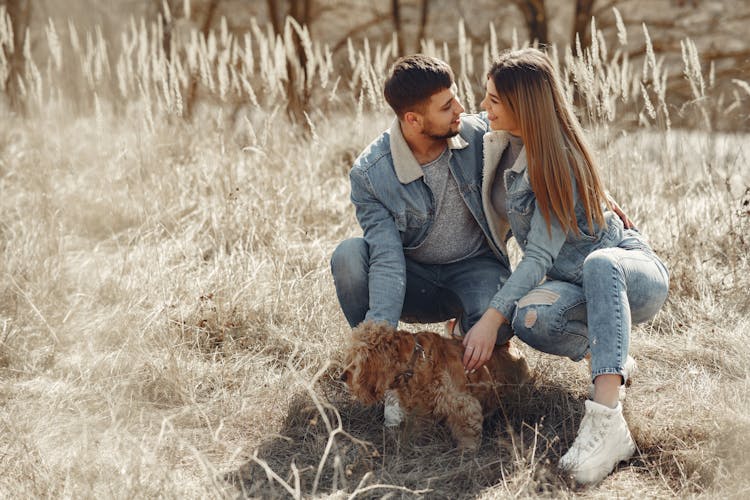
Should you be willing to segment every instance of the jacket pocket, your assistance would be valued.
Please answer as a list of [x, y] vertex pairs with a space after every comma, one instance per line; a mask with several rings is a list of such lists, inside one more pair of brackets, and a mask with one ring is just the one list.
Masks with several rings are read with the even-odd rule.
[[617, 246], [627, 250], [639, 250], [651, 253], [653, 252], [650, 246], [645, 240], [637, 231], [627, 230], [621, 239]]
[[399, 212], [394, 214], [394, 219], [396, 226], [397, 230], [402, 233], [406, 230], [406, 217], [404, 213]]
[[526, 216], [531, 215], [534, 209], [535, 203], [534, 204], [535, 197], [526, 172], [524, 174], [515, 178], [509, 183], [506, 195], [506, 210], [510, 213], [514, 213]]
[[422, 240], [427, 228], [431, 227], [430, 217], [413, 211], [408, 210], [404, 212], [399, 212], [394, 215], [394, 219], [398, 230], [401, 235], [402, 242], [405, 248], [413, 248], [418, 242]]
[[429, 215], [423, 214], [416, 211], [407, 209], [403, 212], [398, 212], [395, 216], [396, 223], [399, 231], [404, 231], [408, 229], [414, 229], [424, 227], [429, 221]]
[[560, 280], [578, 284], [582, 284], [582, 273], [583, 263], [585, 256], [568, 247], [563, 249], [556, 259], [548, 273], [548, 276], [556, 280]]
[[506, 208], [509, 213], [513, 213], [524, 216], [531, 216], [534, 208], [533, 199], [529, 196], [519, 195], [513, 196], [509, 194], [506, 201]]

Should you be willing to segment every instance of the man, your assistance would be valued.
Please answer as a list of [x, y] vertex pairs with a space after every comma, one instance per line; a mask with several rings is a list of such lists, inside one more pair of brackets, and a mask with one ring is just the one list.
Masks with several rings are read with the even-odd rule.
[[[399, 59], [391, 69], [384, 88], [385, 98], [396, 114], [392, 126], [367, 147], [355, 162], [350, 173], [351, 197], [364, 237], [346, 240], [337, 247], [331, 259], [332, 272], [339, 302], [349, 324], [353, 327], [365, 320], [384, 321], [396, 327], [399, 321], [429, 323], [455, 318], [457, 332], [466, 333], [479, 320], [511, 271], [504, 241], [508, 228], [500, 228], [494, 237], [485, 217], [481, 197], [482, 167], [482, 137], [488, 130], [488, 124], [476, 116], [460, 116], [464, 109], [457, 99], [452, 70], [445, 62], [428, 56], [415, 55]], [[385, 426], [399, 425], [402, 417], [395, 394], [386, 393]], [[498, 333], [497, 345], [506, 344], [513, 334], [506, 324]], [[475, 348], [469, 343], [467, 352]]]

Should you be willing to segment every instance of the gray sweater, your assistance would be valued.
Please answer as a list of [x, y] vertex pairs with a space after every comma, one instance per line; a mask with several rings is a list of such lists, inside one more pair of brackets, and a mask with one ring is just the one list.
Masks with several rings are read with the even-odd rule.
[[424, 239], [417, 247], [405, 250], [405, 255], [415, 261], [425, 264], [448, 264], [478, 256], [491, 251], [483, 233], [461, 196], [456, 182], [448, 167], [452, 152], [447, 148], [436, 160], [422, 166], [424, 181], [433, 193], [435, 216], [432, 226]]

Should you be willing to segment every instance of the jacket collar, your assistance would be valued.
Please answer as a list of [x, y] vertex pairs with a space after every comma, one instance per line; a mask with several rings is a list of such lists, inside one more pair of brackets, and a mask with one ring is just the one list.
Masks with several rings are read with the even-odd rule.
[[[501, 217], [495, 210], [491, 202], [491, 192], [500, 159], [509, 142], [509, 133], [502, 131], [490, 131], [483, 135], [483, 165], [481, 191], [483, 209], [487, 219], [491, 234], [504, 255], [508, 255], [505, 240], [510, 228], [507, 218]], [[526, 163], [523, 149], [512, 169], [519, 169], [515, 171], [523, 171]]]
[[[405, 139], [401, 130], [398, 118], [395, 118], [390, 129], [390, 146], [394, 167], [397, 177], [402, 184], [407, 184], [416, 180], [423, 176], [422, 168], [415, 158], [413, 153]], [[463, 149], [468, 146], [468, 142], [459, 134], [448, 139], [447, 141], [449, 149]]]
[[[494, 176], [495, 171], [505, 149], [509, 145], [510, 133], [503, 131], [489, 131], [483, 137], [483, 178], [490, 181]], [[525, 150], [525, 144], [518, 157], [513, 165], [509, 170], [518, 173], [522, 173], [527, 168], [527, 164]]]
[[527, 160], [525, 148], [525, 144], [519, 153], [519, 155], [514, 164], [509, 170], [518, 173], [523, 173], [527, 168]]

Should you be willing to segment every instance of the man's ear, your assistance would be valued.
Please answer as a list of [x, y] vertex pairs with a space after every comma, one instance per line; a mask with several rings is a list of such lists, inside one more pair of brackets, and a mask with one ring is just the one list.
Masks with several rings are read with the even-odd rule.
[[421, 128], [423, 119], [421, 114], [413, 111], [407, 111], [404, 115], [403, 121], [411, 128]]

